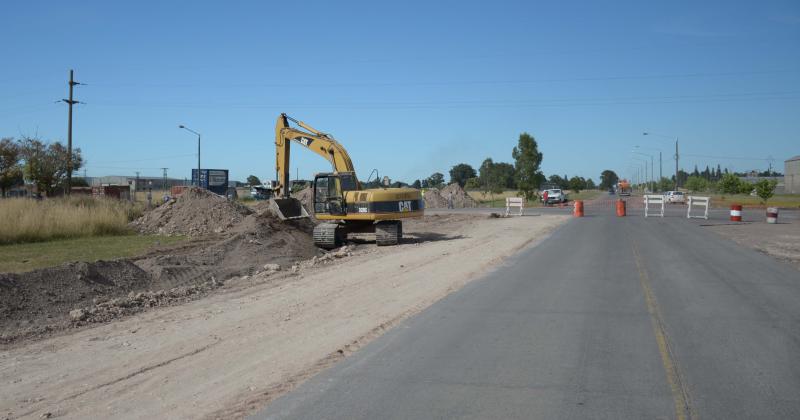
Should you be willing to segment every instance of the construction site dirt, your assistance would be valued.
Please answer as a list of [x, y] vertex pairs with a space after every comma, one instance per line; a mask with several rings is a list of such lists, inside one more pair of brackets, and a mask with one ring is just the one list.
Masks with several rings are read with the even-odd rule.
[[405, 239], [399, 246], [383, 247], [357, 241], [327, 253], [314, 248], [309, 235], [312, 224], [309, 220], [286, 224], [263, 212], [252, 211], [223, 232], [199, 236], [178, 246], [162, 248], [136, 259], [86, 264], [73, 264], [34, 273], [2, 276], [3, 297], [12, 289], [16, 295], [1, 302], [6, 320], [2, 326], [5, 342], [0, 349], [0, 393], [3, 397], [0, 412], [11, 418], [48, 414], [68, 418], [124, 416], [130, 418], [241, 418], [345, 356], [405, 318], [416, 313], [495, 266], [521, 248], [541, 239], [567, 218], [555, 215], [498, 219], [480, 215], [453, 214], [433, 215], [404, 223]]

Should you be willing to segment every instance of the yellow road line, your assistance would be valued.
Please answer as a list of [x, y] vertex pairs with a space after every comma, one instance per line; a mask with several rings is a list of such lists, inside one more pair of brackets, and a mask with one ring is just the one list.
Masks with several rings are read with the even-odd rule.
[[649, 277], [635, 241], [631, 241], [635, 261], [638, 271], [641, 286], [643, 291], [648, 312], [650, 316], [653, 329], [666, 377], [672, 393], [676, 417], [679, 420], [696, 419], [690, 408], [688, 394], [672, 353], [664, 326], [663, 318], [651, 286]]

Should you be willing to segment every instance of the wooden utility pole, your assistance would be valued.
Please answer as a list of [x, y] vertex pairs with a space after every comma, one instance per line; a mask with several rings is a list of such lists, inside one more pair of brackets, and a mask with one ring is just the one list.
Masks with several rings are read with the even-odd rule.
[[168, 168], [161, 168], [163, 171], [163, 180], [162, 187], [163, 191], [167, 191], [167, 181], [168, 177], [167, 176], [167, 172]]
[[70, 195], [71, 189], [71, 183], [73, 167], [72, 156], [72, 131], [73, 109], [73, 105], [80, 103], [80, 102], [73, 99], [73, 86], [81, 84], [74, 81], [74, 71], [70, 69], [69, 90], [69, 99], [63, 99], [62, 101], [68, 103], [68, 134], [67, 157], [67, 178], [65, 190], [65, 195]]

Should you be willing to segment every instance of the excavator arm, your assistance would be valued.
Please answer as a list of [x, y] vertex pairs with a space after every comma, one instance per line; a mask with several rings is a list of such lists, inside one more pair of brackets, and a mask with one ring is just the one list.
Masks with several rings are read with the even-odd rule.
[[[345, 148], [330, 135], [319, 131], [300, 121], [294, 119], [283, 113], [277, 119], [275, 130], [277, 186], [275, 196], [289, 198], [290, 146], [292, 140], [318, 154], [330, 162], [335, 172], [354, 172], [355, 170], [351, 160]], [[299, 126], [302, 130], [290, 126], [290, 121]]]

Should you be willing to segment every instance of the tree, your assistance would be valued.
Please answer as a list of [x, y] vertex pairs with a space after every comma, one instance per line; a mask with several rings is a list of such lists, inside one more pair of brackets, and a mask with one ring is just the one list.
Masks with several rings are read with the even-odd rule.
[[693, 192], [698, 192], [705, 191], [709, 186], [708, 182], [704, 177], [700, 176], [690, 176], [687, 180], [686, 184], [686, 188]]
[[548, 179], [548, 183], [553, 185], [554, 187], [558, 187], [560, 188], [566, 181], [558, 175], [553, 174], [555, 175], [551, 175]]
[[438, 172], [437, 172], [433, 174], [427, 179], [428, 188], [440, 188], [444, 186], [444, 175]]
[[582, 178], [577, 176], [573, 176], [569, 181], [569, 189], [573, 191], [573, 192], [577, 194], [578, 193], [582, 190], [586, 189], [586, 183], [585, 179]]
[[512, 156], [515, 161], [515, 173], [516, 183], [520, 193], [528, 200], [532, 200], [535, 196], [545, 176], [540, 172], [540, 166], [543, 159], [543, 154], [538, 151], [538, 146], [534, 137], [524, 132], [520, 134], [518, 141], [518, 146], [512, 150]]
[[0, 197], [5, 197], [8, 189], [18, 184], [22, 183], [23, 179], [22, 172], [22, 168], [20, 167], [21, 151], [17, 143], [10, 138], [5, 138], [0, 141]]
[[254, 175], [251, 175], [246, 178], [248, 185], [252, 186], [256, 186], [261, 185], [261, 181], [258, 177]]
[[614, 171], [610, 170], [605, 170], [601, 173], [601, 177], [600, 189], [605, 190], [613, 187], [618, 183], [619, 179], [617, 175]]
[[504, 182], [502, 172], [498, 164], [494, 163], [490, 157], [484, 160], [479, 169], [480, 173], [478, 181], [483, 195], [490, 194], [501, 193], [504, 188]]
[[418, 189], [422, 188], [421, 181], [418, 179], [412, 183], [412, 188]]
[[472, 177], [467, 180], [464, 188], [468, 190], [478, 190], [480, 189], [480, 185], [479, 178], [477, 177]]
[[662, 177], [658, 182], [658, 189], [661, 191], [667, 191], [671, 190], [674, 186], [674, 181], [669, 178], [665, 177]]
[[735, 175], [729, 173], [725, 173], [722, 177], [718, 183], [718, 188], [721, 193], [730, 194], [738, 194], [742, 189], [742, 181]]
[[586, 180], [586, 189], [589, 190], [593, 190], [597, 188], [596, 184], [594, 183], [593, 179], [589, 178], [590, 179]]
[[[39, 193], [44, 192], [49, 196], [65, 185], [67, 174], [67, 160], [68, 152], [65, 146], [58, 142], [46, 144], [38, 139], [26, 137], [19, 141], [19, 146], [24, 163], [23, 172], [24, 178], [35, 185]], [[72, 154], [72, 161], [73, 171], [79, 170], [83, 165], [83, 161], [80, 148], [75, 148]]]
[[761, 200], [762, 200], [762, 204], [766, 204], [766, 203], [774, 194], [775, 189], [777, 185], [777, 181], [773, 180], [768, 180], [764, 179], [759, 181], [754, 185], [755, 187], [756, 193]]
[[461, 163], [452, 167], [449, 172], [450, 178], [450, 183], [458, 183], [463, 189], [468, 179], [473, 178], [477, 176], [475, 169], [470, 165], [465, 163]]

